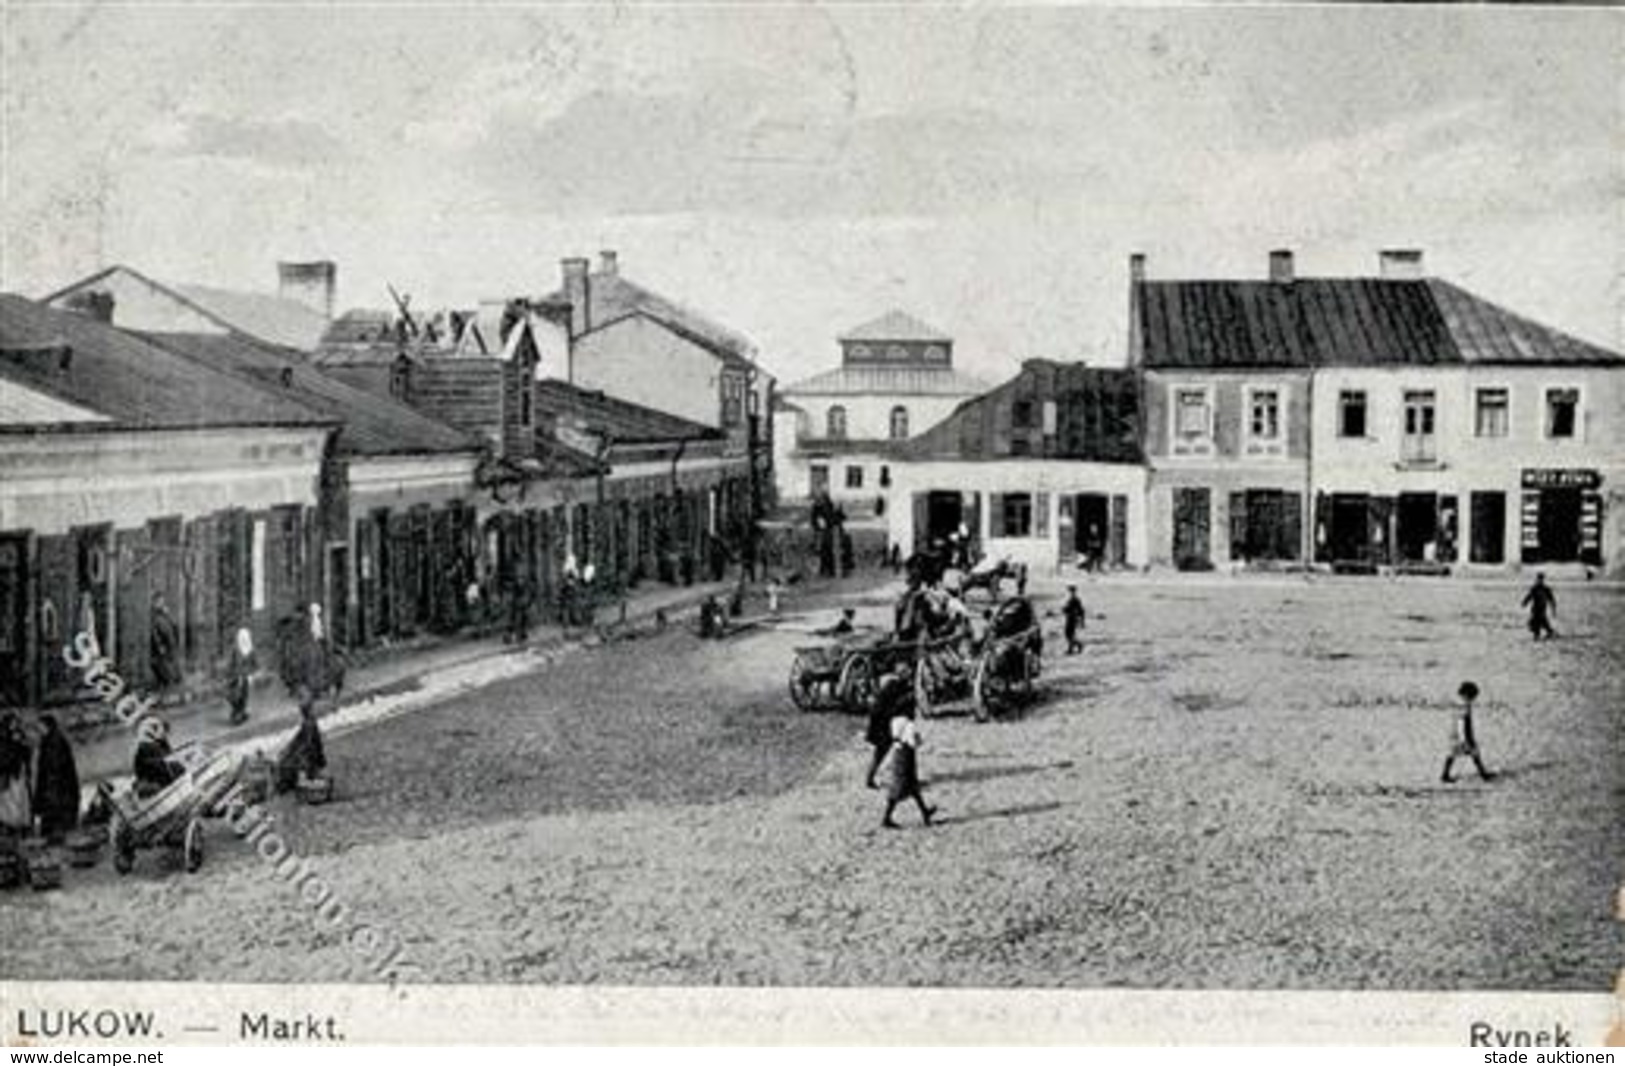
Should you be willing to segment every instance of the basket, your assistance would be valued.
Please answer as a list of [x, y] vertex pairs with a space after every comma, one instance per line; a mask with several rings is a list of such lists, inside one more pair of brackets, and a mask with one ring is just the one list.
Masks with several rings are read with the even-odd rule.
[[297, 783], [296, 787], [298, 798], [304, 803], [310, 805], [321, 805], [331, 801], [334, 789], [332, 778], [301, 778]]
[[65, 843], [69, 865], [78, 868], [92, 868], [99, 862], [107, 840], [105, 828], [96, 829], [75, 831], [67, 836]]
[[63, 869], [61, 861], [51, 851], [46, 851], [28, 860], [27, 865], [28, 879], [32, 888], [37, 891], [44, 891], [61, 887], [63, 882]]

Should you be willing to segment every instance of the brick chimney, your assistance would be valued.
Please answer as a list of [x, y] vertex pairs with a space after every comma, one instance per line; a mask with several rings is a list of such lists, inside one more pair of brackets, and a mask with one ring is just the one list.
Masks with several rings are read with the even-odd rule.
[[588, 331], [591, 327], [590, 288], [589, 276], [590, 262], [587, 258], [566, 258], [561, 261], [564, 294], [571, 306], [570, 337], [574, 338]]
[[1292, 251], [1288, 249], [1277, 249], [1269, 252], [1269, 281], [1279, 284], [1291, 284], [1294, 280], [1294, 256]]
[[1423, 276], [1423, 253], [1420, 249], [1395, 248], [1380, 250], [1379, 255], [1380, 278], [1388, 280], [1420, 280]]
[[1129, 256], [1129, 276], [1131, 282], [1143, 282], [1146, 278], [1146, 268], [1147, 258], [1145, 253], [1135, 252]]
[[280, 297], [296, 301], [320, 313], [328, 320], [332, 320], [336, 285], [336, 265], [332, 260], [293, 262], [278, 261], [277, 266], [279, 283], [278, 292]]
[[616, 276], [618, 272], [618, 253], [614, 250], [601, 250], [600, 255], [600, 273], [607, 276]]

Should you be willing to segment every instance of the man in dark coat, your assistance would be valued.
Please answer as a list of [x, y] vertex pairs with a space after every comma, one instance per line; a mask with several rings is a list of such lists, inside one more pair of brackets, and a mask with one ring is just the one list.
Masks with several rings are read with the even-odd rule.
[[1551, 623], [1550, 616], [1555, 610], [1556, 603], [1554, 594], [1545, 581], [1544, 573], [1537, 573], [1534, 582], [1522, 600], [1522, 605], [1529, 609], [1528, 627], [1535, 640], [1550, 639], [1556, 635]]
[[80, 783], [72, 747], [54, 715], [46, 714], [40, 718], [45, 730], [39, 745], [35, 776], [34, 796], [35, 814], [39, 819], [42, 834], [53, 843], [59, 842], [79, 821]]
[[300, 723], [296, 733], [277, 760], [277, 781], [279, 791], [289, 791], [296, 787], [300, 779], [319, 778], [326, 769], [325, 747], [316, 717], [314, 695], [308, 692], [301, 693], [299, 701]]
[[172, 755], [167, 726], [161, 719], [150, 717], [142, 720], [139, 729], [139, 738], [134, 757], [135, 790], [139, 796], [149, 796], [163, 790], [184, 774], [185, 769]]
[[152, 599], [149, 640], [151, 664], [154, 686], [162, 694], [180, 684], [182, 679], [179, 661], [181, 646], [181, 634], [177, 624], [168, 610], [163, 593], [155, 593]]
[[1076, 585], [1068, 585], [1068, 597], [1063, 607], [1064, 630], [1067, 644], [1066, 654], [1070, 655], [1082, 651], [1082, 643], [1077, 636], [1085, 623], [1085, 609], [1078, 596]]

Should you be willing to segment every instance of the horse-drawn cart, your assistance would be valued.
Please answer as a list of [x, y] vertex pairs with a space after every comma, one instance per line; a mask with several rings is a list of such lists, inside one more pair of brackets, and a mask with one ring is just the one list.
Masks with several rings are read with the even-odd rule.
[[1031, 602], [1019, 597], [1007, 601], [998, 608], [989, 625], [987, 636], [974, 664], [972, 686], [975, 719], [985, 721], [1032, 699], [1035, 682], [1042, 670], [1042, 629]]
[[853, 712], [868, 712], [874, 700], [880, 680], [903, 664], [923, 664], [927, 698], [933, 702], [961, 697], [970, 690], [971, 666], [962, 652], [962, 637], [956, 633], [943, 636], [900, 639], [890, 637], [798, 647], [790, 668], [789, 687], [793, 701], [803, 710], [838, 708]]
[[187, 872], [194, 872], [202, 865], [204, 853], [204, 818], [214, 814], [213, 810], [235, 781], [242, 766], [242, 757], [222, 751], [191, 767], [169, 785], [150, 795], [139, 795], [133, 788], [112, 795], [112, 836], [114, 867], [122, 874], [132, 870], [137, 850], [164, 847], [181, 860]]

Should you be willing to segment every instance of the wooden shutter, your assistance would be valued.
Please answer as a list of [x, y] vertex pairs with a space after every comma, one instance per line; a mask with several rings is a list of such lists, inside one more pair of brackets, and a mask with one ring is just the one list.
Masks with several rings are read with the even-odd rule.
[[1245, 492], [1236, 491], [1229, 493], [1229, 558], [1233, 561], [1245, 561], [1251, 556], [1251, 548], [1248, 539], [1248, 517], [1247, 496]]
[[1049, 535], [1049, 514], [1050, 494], [1046, 492], [1033, 493], [1033, 513], [1032, 528], [1033, 536], [1046, 539]]
[[1004, 493], [989, 493], [990, 538], [999, 538], [1006, 536], [1005, 519]]
[[1280, 533], [1277, 554], [1280, 559], [1297, 560], [1301, 558], [1301, 542], [1303, 530], [1303, 498], [1297, 493], [1283, 493], [1280, 500], [1281, 510], [1279, 527]]
[[1110, 500], [1108, 561], [1114, 566], [1126, 566], [1126, 542], [1128, 511], [1128, 496], [1119, 494], [1111, 496]]

